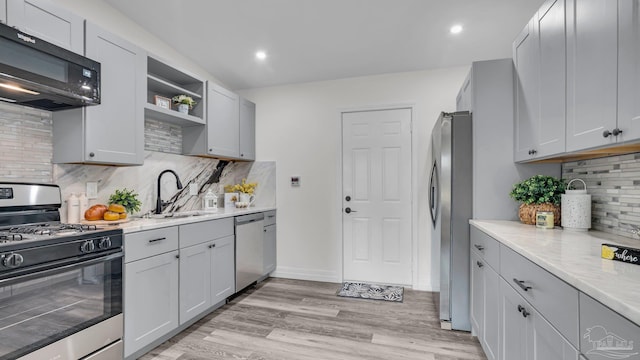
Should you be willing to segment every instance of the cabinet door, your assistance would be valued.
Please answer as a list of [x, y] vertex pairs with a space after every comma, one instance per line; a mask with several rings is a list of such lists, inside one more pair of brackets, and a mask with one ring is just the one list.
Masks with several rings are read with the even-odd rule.
[[528, 353], [527, 360], [547, 360], [551, 359], [564, 360], [578, 360], [578, 351], [550, 324], [534, 309], [530, 306], [526, 306], [526, 310], [530, 314], [526, 317], [529, 332], [527, 350]]
[[178, 273], [179, 269], [178, 250], [168, 253], [125, 264], [124, 282], [125, 356], [128, 356], [152, 342], [163, 335], [178, 327], [179, 322], [178, 305]]
[[213, 242], [212, 254], [211, 271], [212, 276], [211, 291], [211, 304], [214, 305], [224, 300], [235, 293], [235, 236], [231, 235], [217, 240]]
[[225, 157], [238, 158], [239, 154], [239, 96], [236, 94], [213, 83], [209, 83], [207, 104], [208, 108], [207, 121], [207, 138], [208, 154]]
[[573, 151], [615, 143], [616, 136], [603, 136], [603, 131], [612, 131], [616, 128], [617, 90], [617, 47], [618, 41], [617, 18], [618, 14], [617, 1], [605, 0], [567, 0], [567, 124], [566, 151]]
[[478, 256], [476, 252], [472, 250], [471, 253], [471, 280], [470, 288], [471, 292], [470, 297], [471, 302], [470, 315], [471, 324], [481, 342], [484, 335], [483, 331], [484, 327], [484, 303], [485, 299], [484, 278], [484, 269], [486, 265], [482, 259]]
[[270, 273], [275, 270], [277, 261], [276, 231], [276, 225], [264, 226], [264, 236], [263, 259], [263, 275], [266, 275]]
[[501, 360], [526, 359], [527, 327], [526, 317], [524, 318], [520, 309], [526, 305], [527, 309], [532, 309], [525, 300], [510, 287], [504, 280], [500, 280], [500, 305], [501, 333], [500, 337], [501, 349]]
[[484, 327], [482, 331], [482, 337], [481, 344], [484, 350], [488, 360], [496, 360], [500, 359], [500, 277], [497, 272], [493, 270], [490, 266], [485, 266], [484, 271]]
[[7, 2], [6, 16], [8, 25], [16, 27], [20, 30], [66, 49], [82, 55], [84, 52], [84, 20], [80, 17], [69, 11], [57, 6], [49, 0], [12, 0]]
[[538, 136], [536, 147], [537, 156], [547, 156], [557, 154], [565, 151], [566, 94], [565, 89], [566, 78], [565, 13], [565, 0], [547, 0], [539, 11], [536, 20], [538, 44], [540, 84], [539, 96], [540, 106], [540, 119], [537, 130]]
[[88, 22], [86, 26], [86, 56], [101, 63], [101, 105], [84, 108], [86, 129], [85, 156], [86, 161], [100, 163], [140, 165], [144, 162], [144, 104], [146, 100], [146, 52], [142, 49]]
[[640, 138], [640, 94], [640, 1], [636, 0], [619, 0], [619, 6], [618, 65], [618, 127], [624, 131], [618, 138], [623, 141], [631, 141]]
[[240, 117], [239, 132], [240, 157], [241, 159], [250, 160], [255, 160], [255, 127], [256, 105], [248, 100], [240, 98]]
[[211, 253], [210, 249], [211, 243], [200, 244], [180, 249], [180, 276], [180, 324], [182, 324], [209, 308], [211, 304]]
[[540, 102], [539, 95], [539, 77], [538, 48], [535, 38], [536, 29], [535, 28], [536, 20], [534, 17], [525, 27], [513, 43], [513, 59], [515, 67], [515, 122], [514, 157], [515, 161], [520, 161], [530, 159], [536, 156], [534, 152], [538, 140], [537, 133], [539, 122], [539, 106]]

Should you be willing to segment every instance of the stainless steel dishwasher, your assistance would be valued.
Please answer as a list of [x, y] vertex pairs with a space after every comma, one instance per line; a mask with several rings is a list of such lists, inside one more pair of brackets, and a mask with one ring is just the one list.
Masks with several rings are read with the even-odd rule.
[[262, 276], [263, 264], [263, 233], [264, 213], [244, 215], [235, 217], [236, 251], [236, 293], [255, 282]]

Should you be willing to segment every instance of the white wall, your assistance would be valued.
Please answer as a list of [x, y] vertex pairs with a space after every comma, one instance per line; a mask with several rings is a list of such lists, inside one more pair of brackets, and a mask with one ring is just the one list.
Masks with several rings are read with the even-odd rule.
[[[278, 258], [276, 276], [336, 282], [342, 281], [342, 260], [341, 239], [339, 234], [341, 206], [340, 197], [341, 186], [339, 178], [341, 142], [340, 110], [399, 104], [414, 104], [413, 127], [418, 143], [415, 147], [417, 154], [417, 168], [412, 170], [417, 174], [418, 223], [418, 275], [414, 288], [432, 290], [440, 285], [431, 283], [430, 252], [431, 246], [427, 192], [430, 160], [430, 141], [431, 131], [440, 111], [454, 111], [457, 93], [468, 71], [468, 66], [436, 70], [391, 74], [245, 90], [240, 93], [257, 104], [257, 118], [256, 143], [258, 160], [277, 160]], [[290, 175], [301, 175], [301, 187], [290, 187]]]
[[155, 55], [166, 61], [171, 65], [187, 71], [204, 78], [222, 84], [213, 76], [204, 69], [165, 43], [159, 38], [153, 35], [131, 20], [119, 11], [101, 0], [53, 0], [53, 2], [105, 29], [145, 49], [151, 54]]

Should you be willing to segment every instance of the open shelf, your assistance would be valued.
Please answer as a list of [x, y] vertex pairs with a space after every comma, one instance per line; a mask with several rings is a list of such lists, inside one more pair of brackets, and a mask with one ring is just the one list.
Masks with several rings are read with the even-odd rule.
[[[182, 126], [189, 126], [202, 125], [206, 124], [206, 99], [205, 94], [206, 88], [206, 84], [204, 80], [196, 76], [185, 71], [181, 70], [154, 56], [150, 55], [147, 58], [147, 104], [145, 104], [145, 118], [149, 118]], [[187, 95], [193, 98], [197, 102], [187, 115], [171, 109], [167, 109], [160, 107], [155, 104], [155, 97], [159, 96], [170, 99], [177, 95]]]
[[177, 111], [168, 109], [162, 108], [153, 104], [146, 103], [145, 108], [145, 118], [153, 119], [182, 126], [186, 126], [205, 125], [205, 120], [196, 116], [181, 113]]

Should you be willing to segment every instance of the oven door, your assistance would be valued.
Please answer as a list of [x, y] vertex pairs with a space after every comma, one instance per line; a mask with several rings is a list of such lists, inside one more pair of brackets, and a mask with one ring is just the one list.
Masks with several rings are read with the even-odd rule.
[[[14, 359], [40, 349], [39, 353], [46, 349], [47, 345], [54, 343], [117, 316], [122, 313], [122, 251], [87, 260], [77, 258], [50, 269], [25, 274], [0, 280], [0, 359]], [[84, 354], [80, 353], [78, 349], [68, 349], [75, 359], [82, 357], [120, 339], [122, 335], [121, 324], [118, 332], [120, 336], [115, 339], [92, 339], [97, 345]], [[44, 358], [73, 358], [66, 355], [59, 357], [53, 354]], [[87, 348], [87, 344], [78, 344], [82, 350]]]

